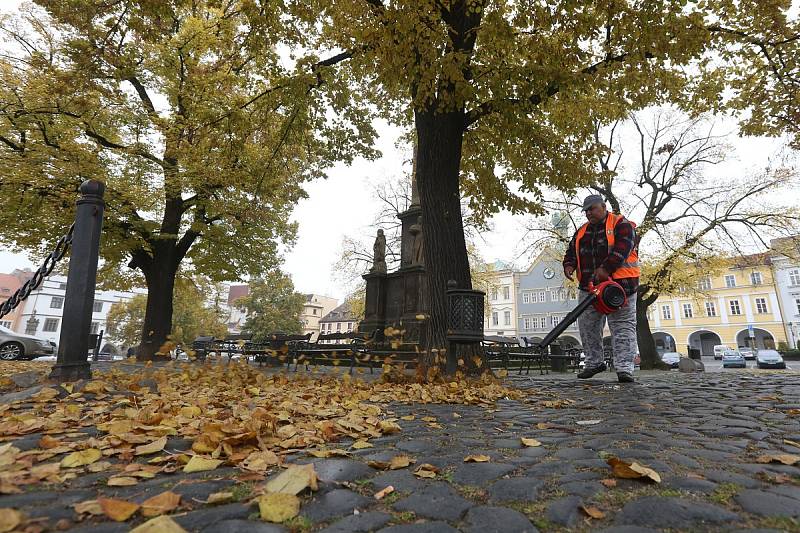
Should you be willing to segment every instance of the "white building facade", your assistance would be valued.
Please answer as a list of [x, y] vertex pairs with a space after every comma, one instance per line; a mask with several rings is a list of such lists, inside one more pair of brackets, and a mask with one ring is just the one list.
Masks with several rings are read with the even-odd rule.
[[789, 237], [791, 238], [772, 239], [771, 244], [772, 253], [771, 257], [774, 281], [778, 298], [778, 302], [782, 311], [784, 326], [788, 347], [794, 349], [800, 348], [800, 262], [795, 258], [800, 257], [800, 237]]
[[516, 337], [517, 333], [517, 315], [515, 278], [513, 269], [502, 263], [496, 263], [495, 268], [487, 277], [486, 287], [481, 289], [486, 291], [486, 304], [484, 322], [484, 335], [491, 336]]
[[[66, 276], [54, 275], [43, 281], [41, 285], [29, 295], [22, 305], [22, 311], [15, 328], [16, 332], [33, 335], [39, 338], [48, 340], [58, 344], [63, 320], [63, 311], [67, 280]], [[139, 289], [132, 292], [126, 291], [96, 291], [94, 301], [90, 333], [98, 333], [107, 329], [106, 324], [108, 314], [113, 304], [127, 301], [137, 294], [146, 294], [147, 290]], [[113, 339], [107, 340], [113, 343]]]

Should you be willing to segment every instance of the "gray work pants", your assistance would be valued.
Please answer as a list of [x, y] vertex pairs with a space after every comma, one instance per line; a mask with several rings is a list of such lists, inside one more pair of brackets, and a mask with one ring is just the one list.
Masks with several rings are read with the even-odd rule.
[[614, 365], [617, 372], [627, 372], [632, 374], [634, 370], [634, 359], [638, 351], [638, 345], [636, 333], [636, 295], [628, 297], [627, 304], [622, 308], [608, 315], [604, 315], [591, 306], [579, 317], [578, 324], [585, 357], [586, 368], [595, 368], [603, 362], [603, 330], [607, 319], [611, 334]]

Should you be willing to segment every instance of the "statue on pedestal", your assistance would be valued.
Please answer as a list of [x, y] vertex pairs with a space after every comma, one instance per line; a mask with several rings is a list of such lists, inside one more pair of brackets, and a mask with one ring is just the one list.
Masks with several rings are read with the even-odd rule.
[[413, 237], [411, 265], [424, 265], [424, 258], [422, 221], [422, 217], [419, 216], [414, 224], [410, 227], [409, 231]]
[[378, 229], [376, 238], [373, 247], [373, 264], [370, 273], [387, 273], [387, 266], [385, 258], [386, 254], [386, 240], [382, 229]]

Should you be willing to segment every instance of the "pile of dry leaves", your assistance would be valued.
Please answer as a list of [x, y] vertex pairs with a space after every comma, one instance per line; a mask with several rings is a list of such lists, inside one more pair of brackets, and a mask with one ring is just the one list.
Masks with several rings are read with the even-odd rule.
[[[261, 477], [270, 469], [282, 465], [284, 456], [303, 450], [320, 457], [329, 456], [332, 449], [369, 447], [369, 439], [401, 431], [398, 420], [386, 414], [385, 405], [391, 402], [438, 403], [490, 405], [503, 396], [518, 398], [520, 394], [491, 380], [434, 384], [410, 384], [370, 383], [345, 377], [310, 377], [305, 375], [265, 374], [245, 365], [169, 365], [159, 368], [147, 368], [132, 374], [116, 370], [95, 373], [93, 381], [74, 384], [46, 385], [30, 397], [0, 406], [0, 494], [14, 494], [33, 484], [62, 484], [87, 473], [108, 472], [108, 486], [134, 485], [143, 480], [180, 471], [193, 472], [232, 466]], [[102, 513], [114, 519], [127, 519], [139, 510], [146, 517], [173, 509], [180, 503], [173, 494], [163, 494], [159, 500], [140, 506], [124, 505], [105, 500], [84, 502], [77, 513], [90, 515]], [[22, 452], [12, 441], [29, 434], [42, 434], [36, 447]], [[2, 365], [19, 371], [40, 369], [44, 376], [46, 368], [33, 363], [25, 365]], [[8, 375], [2, 375], [0, 385], [8, 386]], [[180, 449], [170, 446], [170, 442], [183, 442]]]

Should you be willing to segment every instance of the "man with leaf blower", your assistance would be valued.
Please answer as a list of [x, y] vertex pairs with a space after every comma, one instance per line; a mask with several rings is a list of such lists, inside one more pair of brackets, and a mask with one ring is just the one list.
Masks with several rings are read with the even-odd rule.
[[571, 280], [576, 273], [580, 291], [594, 290], [594, 284], [612, 280], [623, 288], [628, 298], [626, 304], [616, 310], [606, 310], [590, 307], [577, 319], [585, 357], [585, 369], [578, 374], [578, 378], [586, 379], [606, 370], [603, 354], [603, 329], [607, 319], [611, 333], [614, 362], [619, 382], [626, 383], [633, 382], [634, 359], [638, 352], [636, 329], [636, 296], [640, 275], [635, 228], [635, 224], [620, 215], [609, 212], [602, 197], [598, 195], [589, 195], [584, 199], [583, 208], [588, 221], [578, 229], [567, 248], [563, 262], [564, 275]]

